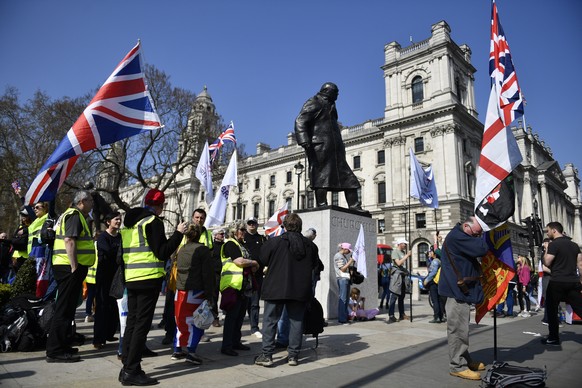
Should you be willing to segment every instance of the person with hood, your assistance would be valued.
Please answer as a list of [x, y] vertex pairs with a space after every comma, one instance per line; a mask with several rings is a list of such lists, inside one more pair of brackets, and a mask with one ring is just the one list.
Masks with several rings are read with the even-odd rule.
[[119, 381], [124, 385], [151, 385], [158, 384], [157, 380], [146, 375], [141, 368], [141, 360], [148, 333], [151, 327], [152, 321], [162, 282], [165, 275], [165, 263], [179, 246], [182, 240], [187, 223], [183, 222], [178, 225], [177, 229], [169, 239], [166, 238], [163, 221], [160, 217], [163, 211], [165, 202], [165, 196], [163, 192], [157, 189], [150, 189], [144, 199], [144, 207], [133, 208], [128, 211], [124, 220], [124, 228], [121, 230], [126, 287], [128, 296], [128, 312], [126, 328], [124, 333], [122, 359], [123, 365], [119, 375]]
[[266, 268], [262, 289], [262, 298], [264, 302], [262, 347], [262, 354], [255, 359], [255, 364], [268, 367], [273, 365], [272, 356], [275, 350], [275, 337], [277, 329], [277, 324], [283, 309], [286, 308], [289, 319], [289, 328], [288, 365], [293, 366], [298, 365], [298, 358], [301, 348], [303, 319], [307, 303], [312, 299], [312, 271], [318, 265], [316, 249], [313, 243], [301, 234], [302, 220], [296, 213], [291, 213], [284, 218], [283, 225], [286, 231], [280, 236], [272, 238], [266, 241], [261, 250], [260, 264]]

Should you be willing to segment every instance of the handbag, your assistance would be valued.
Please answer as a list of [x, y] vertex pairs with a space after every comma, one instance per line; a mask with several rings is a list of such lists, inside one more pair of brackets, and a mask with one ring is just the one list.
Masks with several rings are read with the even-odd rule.
[[119, 265], [114, 275], [109, 293], [110, 296], [120, 300], [123, 296], [125, 287], [125, 282], [124, 267], [123, 265]]
[[193, 313], [193, 322], [194, 326], [202, 330], [206, 330], [210, 327], [214, 320], [214, 316], [212, 312], [209, 304], [207, 300], [204, 300]]
[[238, 291], [233, 288], [229, 287], [228, 287], [222, 291], [221, 292], [221, 296], [220, 309], [225, 311], [229, 311], [232, 307], [234, 307], [238, 299]]
[[349, 267], [350, 279], [350, 283], [355, 284], [360, 284], [364, 281], [365, 277], [360, 272], [359, 273], [355, 267]]

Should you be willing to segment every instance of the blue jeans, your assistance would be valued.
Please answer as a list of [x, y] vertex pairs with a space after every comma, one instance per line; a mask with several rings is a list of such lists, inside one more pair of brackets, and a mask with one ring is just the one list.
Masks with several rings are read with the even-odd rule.
[[348, 319], [348, 308], [350, 285], [350, 279], [346, 278], [337, 278], [338, 290], [338, 323], [347, 323]]
[[289, 342], [289, 330], [290, 332], [289, 317], [286, 307], [283, 307], [282, 313], [277, 325], [277, 336], [275, 341], [283, 345], [288, 346]]
[[433, 304], [433, 316], [435, 320], [442, 320], [444, 312], [444, 305], [442, 305], [442, 301], [438, 293], [438, 284], [431, 281], [428, 288], [429, 290], [429, 296]]
[[505, 302], [498, 305], [497, 310], [498, 313], [502, 313], [505, 303], [507, 304], [507, 315], [513, 316], [514, 300], [514, 296], [513, 298], [515, 283], [509, 283], [508, 288], [507, 296]]
[[386, 278], [382, 278], [381, 282], [382, 292], [380, 300], [380, 304], [382, 307], [384, 303], [384, 299], [386, 299], [386, 305], [388, 306], [390, 298], [390, 290], [389, 292], [390, 278], [388, 277]]
[[264, 301], [262, 351], [264, 355], [271, 357], [275, 351], [275, 337], [277, 330], [277, 324], [285, 307], [289, 318], [289, 340], [288, 353], [289, 357], [298, 357], [301, 348], [303, 333], [303, 322], [306, 304], [305, 302], [290, 300], [283, 300], [279, 301]]

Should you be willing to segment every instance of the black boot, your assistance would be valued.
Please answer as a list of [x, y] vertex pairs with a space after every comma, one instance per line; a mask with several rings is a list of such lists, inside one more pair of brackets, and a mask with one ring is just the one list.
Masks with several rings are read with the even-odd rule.
[[357, 190], [358, 189], [347, 189], [349, 190], [345, 190], [345, 197], [348, 204], [349, 209], [355, 210], [361, 212], [367, 212], [361, 207], [361, 203], [358, 197]]
[[318, 207], [328, 206], [327, 197], [327, 190], [323, 189], [315, 189], [316, 205]]

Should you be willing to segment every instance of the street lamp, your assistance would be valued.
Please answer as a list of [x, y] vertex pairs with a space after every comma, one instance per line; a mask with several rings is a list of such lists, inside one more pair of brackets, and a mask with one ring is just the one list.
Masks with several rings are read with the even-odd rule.
[[300, 178], [304, 170], [304, 168], [303, 163], [302, 165], [300, 161], [294, 166], [295, 172], [297, 176], [297, 210], [299, 210], [300, 206]]

